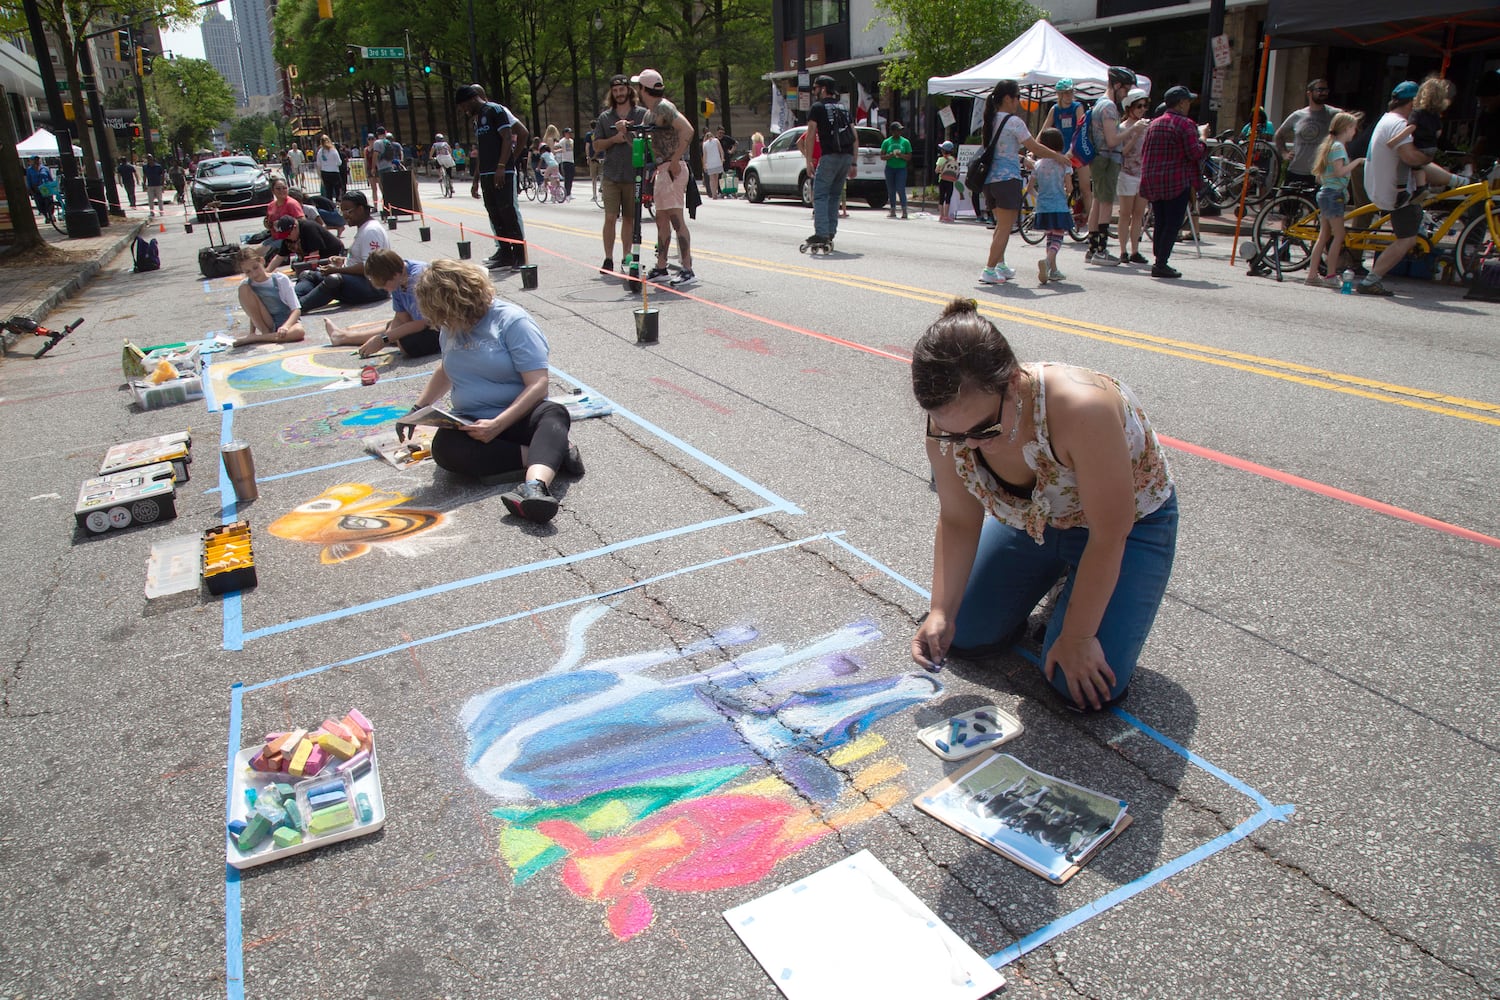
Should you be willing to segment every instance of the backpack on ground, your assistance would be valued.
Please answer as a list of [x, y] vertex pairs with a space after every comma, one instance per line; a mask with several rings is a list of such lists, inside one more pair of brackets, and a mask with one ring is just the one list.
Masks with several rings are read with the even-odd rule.
[[1084, 110], [1080, 123], [1075, 127], [1071, 152], [1084, 165], [1091, 163], [1096, 157], [1098, 151], [1092, 136], [1092, 121], [1093, 107]]
[[155, 238], [147, 241], [137, 235], [132, 245], [132, 257], [134, 262], [133, 273], [140, 273], [158, 270], [161, 266], [158, 242]]

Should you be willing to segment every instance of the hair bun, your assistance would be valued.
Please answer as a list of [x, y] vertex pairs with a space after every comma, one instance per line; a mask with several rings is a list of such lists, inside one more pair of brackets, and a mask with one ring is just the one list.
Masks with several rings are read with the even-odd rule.
[[976, 299], [970, 298], [956, 298], [945, 307], [940, 318], [947, 318], [951, 316], [978, 315], [978, 303]]

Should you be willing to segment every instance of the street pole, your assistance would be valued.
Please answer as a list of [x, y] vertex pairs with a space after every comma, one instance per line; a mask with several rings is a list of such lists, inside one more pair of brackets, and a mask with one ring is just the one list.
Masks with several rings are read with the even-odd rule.
[[[143, 78], [138, 68], [135, 73], [135, 87], [145, 152], [154, 156], [155, 146], [152, 137], [145, 96]], [[136, 12], [132, 9], [131, 15], [132, 19], [128, 29], [132, 42], [133, 53], [139, 67], [139, 61], [142, 57], [140, 48], [141, 36], [135, 20]]]
[[22, 0], [33, 49], [33, 57], [37, 63], [49, 112], [55, 125], [61, 171], [63, 175], [66, 204], [65, 224], [69, 238], [98, 237], [101, 231], [97, 213], [90, 206], [84, 181], [79, 172], [79, 165], [72, 149], [72, 133], [68, 127], [41, 16], [35, 0]]
[[103, 175], [102, 180], [108, 204], [107, 215], [123, 216], [115, 170], [116, 166], [112, 143], [106, 133], [106, 116], [97, 88], [90, 38], [83, 38], [77, 47], [82, 81], [88, 105], [89, 115], [94, 125], [95, 144], [99, 153]]
[[[418, 128], [415, 107], [415, 95], [412, 83], [411, 66], [413, 56], [409, 32], [404, 30], [404, 37], [406, 42], [404, 64], [406, 80], [406, 92], [411, 129], [409, 140], [414, 150], [418, 142]], [[411, 164], [412, 169], [415, 170], [415, 164]]]
[[[1204, 68], [1199, 103], [1200, 112], [1199, 117], [1200, 122], [1209, 122], [1214, 120], [1210, 107], [1213, 102], [1211, 97], [1214, 77], [1213, 39], [1224, 32], [1225, 0], [1212, 0], [1209, 11], [1208, 32], [1208, 43], [1204, 58]], [[1255, 136], [1251, 138], [1251, 148], [1253, 153]]]

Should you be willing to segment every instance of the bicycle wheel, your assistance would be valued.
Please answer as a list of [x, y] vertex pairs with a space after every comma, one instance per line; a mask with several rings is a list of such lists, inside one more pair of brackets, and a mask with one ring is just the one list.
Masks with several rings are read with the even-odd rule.
[[1044, 238], [1045, 234], [1034, 226], [1035, 212], [1035, 196], [1028, 192], [1023, 198], [1023, 202], [1020, 210], [1017, 214], [1012, 231], [1019, 234], [1025, 243], [1032, 245], [1038, 245]]
[[[1495, 234], [1491, 233], [1486, 215], [1481, 213], [1469, 221], [1461, 231], [1454, 249], [1454, 262], [1461, 281], [1468, 284], [1476, 279], [1484, 261], [1500, 257], [1500, 247], [1496, 246]], [[1500, 218], [1500, 202], [1493, 207]]]
[[1279, 259], [1281, 271], [1296, 271], [1307, 267], [1318, 232], [1318, 214], [1316, 204], [1304, 195], [1293, 193], [1281, 193], [1264, 205], [1257, 214], [1251, 236], [1257, 253], [1270, 267], [1273, 257]]
[[536, 201], [541, 204], [545, 204], [549, 199], [549, 188], [545, 185], [539, 185], [536, 189]]

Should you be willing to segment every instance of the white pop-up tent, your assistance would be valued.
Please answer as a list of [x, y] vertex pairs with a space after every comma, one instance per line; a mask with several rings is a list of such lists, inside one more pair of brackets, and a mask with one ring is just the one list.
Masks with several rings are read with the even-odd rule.
[[[58, 142], [54, 134], [44, 128], [39, 128], [35, 133], [17, 145], [17, 152], [22, 159], [37, 156], [52, 158], [60, 156], [60, 150]], [[75, 156], [83, 156], [83, 149], [75, 143], [72, 148]]]
[[[1091, 99], [1103, 96], [1108, 66], [1079, 47], [1045, 20], [1038, 20], [1033, 26], [988, 60], [952, 76], [929, 78], [928, 85], [929, 94], [977, 97], [987, 96], [999, 79], [1015, 79], [1024, 91], [1052, 86], [1061, 79], [1073, 79], [1078, 97]], [[1138, 85], [1149, 93], [1151, 84], [1149, 79], [1138, 74]]]

